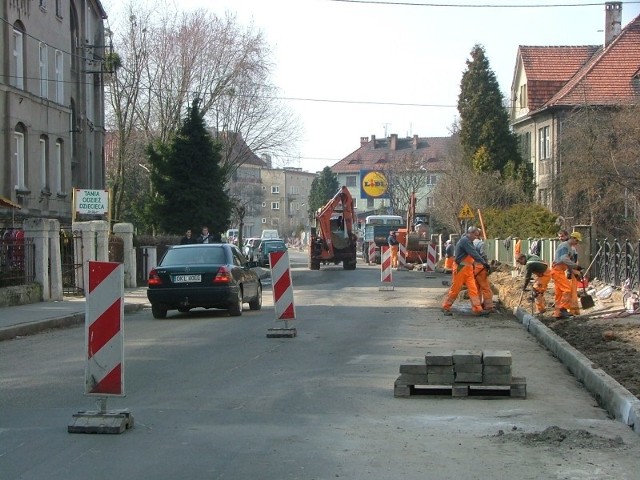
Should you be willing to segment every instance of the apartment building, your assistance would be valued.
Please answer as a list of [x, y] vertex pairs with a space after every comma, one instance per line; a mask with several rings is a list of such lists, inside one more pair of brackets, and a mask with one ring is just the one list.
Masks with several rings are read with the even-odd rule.
[[72, 193], [74, 188], [102, 189], [105, 183], [103, 154], [104, 146], [104, 117], [103, 62], [105, 51], [104, 21], [107, 15], [99, 0], [2, 0], [0, 8], [0, 120], [0, 197], [13, 208], [0, 208], [0, 227], [6, 227], [16, 220], [32, 217], [55, 218], [69, 224], [72, 216]]

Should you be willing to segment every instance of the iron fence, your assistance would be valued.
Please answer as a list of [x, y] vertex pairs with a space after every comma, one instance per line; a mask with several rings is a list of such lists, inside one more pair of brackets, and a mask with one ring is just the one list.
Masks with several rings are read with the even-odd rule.
[[20, 229], [15, 229], [11, 228], [0, 232], [0, 287], [16, 286], [32, 284], [35, 280], [35, 245], [32, 238], [24, 238], [24, 232]]
[[638, 290], [640, 283], [640, 241], [636, 242], [635, 244], [628, 240], [623, 241], [603, 239], [604, 240], [596, 240], [595, 257], [592, 268], [595, 277], [610, 285], [621, 288], [628, 278], [632, 290]]

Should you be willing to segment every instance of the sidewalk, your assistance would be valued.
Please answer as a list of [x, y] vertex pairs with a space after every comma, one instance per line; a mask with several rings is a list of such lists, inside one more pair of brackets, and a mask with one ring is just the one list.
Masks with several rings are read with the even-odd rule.
[[[85, 323], [85, 297], [65, 297], [63, 301], [45, 302], [9, 307], [0, 308], [0, 341], [12, 339], [21, 336], [34, 334], [48, 329], [64, 327]], [[124, 314], [142, 310], [145, 305], [149, 306], [146, 294], [146, 287], [124, 289]]]

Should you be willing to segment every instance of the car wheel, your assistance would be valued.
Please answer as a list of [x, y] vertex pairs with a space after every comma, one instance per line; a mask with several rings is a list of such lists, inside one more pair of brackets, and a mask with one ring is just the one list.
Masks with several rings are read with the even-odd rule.
[[262, 287], [261, 283], [258, 283], [257, 294], [256, 298], [250, 302], [249, 303], [250, 309], [253, 310], [260, 310], [262, 305]]
[[243, 296], [242, 289], [243, 288], [239, 287], [237, 297], [234, 303], [231, 304], [228, 309], [230, 316], [241, 316], [242, 314], [243, 302]]
[[152, 305], [152, 314], [155, 319], [165, 319], [167, 315], [167, 309], [163, 308], [162, 309], [159, 305], [153, 304]]

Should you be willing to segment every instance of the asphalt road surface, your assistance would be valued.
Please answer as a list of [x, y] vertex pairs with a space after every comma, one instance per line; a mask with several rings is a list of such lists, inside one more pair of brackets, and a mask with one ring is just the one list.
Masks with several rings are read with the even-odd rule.
[[[288, 323], [298, 331], [296, 338], [266, 338], [267, 329], [285, 326], [275, 320], [270, 286], [265, 287], [263, 310], [232, 317], [220, 311], [169, 312], [167, 320], [154, 320], [149, 309], [125, 317], [125, 397], [108, 399], [108, 409], [128, 408], [135, 419], [135, 427], [119, 435], [67, 433], [67, 426], [78, 411], [96, 409], [95, 398], [84, 396], [84, 327], [52, 331], [0, 343], [0, 480], [153, 479], [459, 479], [639, 479], [640, 438], [624, 425], [609, 418], [589, 394], [552, 355], [539, 346], [514, 319], [496, 314], [484, 319], [461, 315], [446, 317], [440, 313], [444, 277], [416, 272], [394, 272], [394, 291], [380, 291], [380, 268], [359, 263], [356, 271], [344, 271], [341, 266], [322, 266], [320, 271], [307, 271], [304, 254], [290, 251], [297, 319]], [[401, 364], [422, 362], [427, 351], [436, 349], [511, 350], [515, 375], [527, 378], [527, 399], [437, 396], [429, 395], [394, 398], [394, 384]]]

